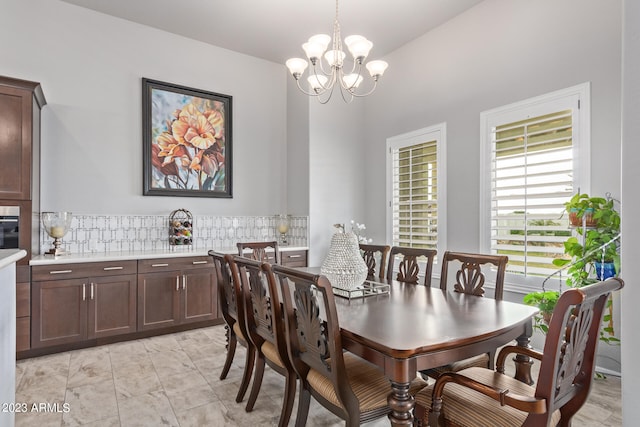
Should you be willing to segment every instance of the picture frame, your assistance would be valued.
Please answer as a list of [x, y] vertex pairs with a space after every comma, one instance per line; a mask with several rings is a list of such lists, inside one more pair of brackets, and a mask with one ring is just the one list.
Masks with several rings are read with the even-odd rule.
[[168, 196], [232, 198], [232, 96], [187, 87], [146, 78], [142, 78], [143, 171], [143, 196]]

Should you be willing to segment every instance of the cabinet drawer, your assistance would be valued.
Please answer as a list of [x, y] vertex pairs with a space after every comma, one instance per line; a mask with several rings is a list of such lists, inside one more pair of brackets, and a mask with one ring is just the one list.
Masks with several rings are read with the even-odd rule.
[[30, 283], [16, 283], [16, 317], [21, 317], [30, 316]]
[[102, 262], [61, 264], [40, 266], [32, 266], [32, 281], [56, 280], [61, 279], [92, 277], [96, 277], [126, 274], [137, 274], [137, 261], [116, 261]]
[[281, 251], [281, 261], [282, 265], [290, 267], [307, 267], [307, 250], [300, 250], [298, 251]]
[[144, 273], [166, 271], [181, 269], [196, 268], [209, 267], [213, 267], [213, 259], [209, 256], [198, 256], [194, 257], [183, 257], [165, 258], [147, 259], [138, 261], [138, 273]]

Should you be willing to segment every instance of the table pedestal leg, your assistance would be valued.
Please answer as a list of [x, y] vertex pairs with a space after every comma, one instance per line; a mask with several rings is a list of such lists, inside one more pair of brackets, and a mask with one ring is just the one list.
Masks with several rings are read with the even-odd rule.
[[[515, 368], [515, 373], [514, 377], [520, 381], [529, 385], [532, 385], [534, 382], [532, 378], [531, 371], [531, 367], [533, 362], [529, 356], [517, 354], [514, 358]], [[532, 348], [530, 344], [530, 337], [532, 332], [527, 331], [527, 332], [516, 339], [517, 345], [523, 347], [528, 348]]]
[[413, 416], [412, 411], [415, 405], [415, 401], [414, 397], [410, 395], [409, 391], [410, 383], [402, 383], [392, 382], [392, 391], [388, 398], [388, 404], [391, 409], [391, 412], [388, 416], [391, 422], [391, 425], [395, 427], [405, 426], [412, 426], [413, 422]]

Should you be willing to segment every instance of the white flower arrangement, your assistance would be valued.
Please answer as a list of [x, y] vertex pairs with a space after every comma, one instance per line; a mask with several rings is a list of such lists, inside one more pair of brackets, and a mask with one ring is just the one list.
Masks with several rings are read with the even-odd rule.
[[351, 227], [352, 231], [356, 236], [358, 240], [359, 243], [368, 244], [372, 242], [372, 239], [369, 239], [362, 235], [361, 236], [362, 231], [366, 229], [366, 228], [365, 224], [356, 223], [354, 220], [351, 220]]
[[[351, 230], [356, 236], [359, 243], [367, 244], [372, 242], [374, 240], [364, 237], [366, 236], [361, 235], [362, 231], [366, 229], [365, 224], [356, 223], [354, 220], [351, 220]], [[346, 231], [344, 224], [337, 223], [333, 225], [340, 233], [345, 233]]]

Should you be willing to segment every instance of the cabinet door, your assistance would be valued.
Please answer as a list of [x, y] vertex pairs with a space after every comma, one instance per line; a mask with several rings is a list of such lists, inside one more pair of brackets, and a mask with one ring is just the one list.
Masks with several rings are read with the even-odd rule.
[[138, 330], [147, 330], [172, 326], [180, 323], [180, 298], [181, 294], [182, 280], [180, 271], [167, 271], [165, 272], [138, 274]]
[[0, 85], [0, 144], [1, 153], [0, 160], [0, 199], [31, 200], [31, 178], [32, 110], [31, 103], [32, 95], [29, 91]]
[[87, 297], [89, 302], [88, 309], [88, 338], [97, 338], [135, 332], [137, 323], [136, 314], [136, 275], [120, 275], [91, 278]]
[[182, 281], [182, 318], [184, 322], [190, 322], [203, 321], [217, 318], [217, 296], [215, 284], [215, 270], [212, 268], [203, 268], [201, 269], [191, 269], [183, 271]]
[[32, 347], [35, 348], [81, 341], [87, 338], [87, 310], [86, 306], [87, 286], [86, 279], [69, 279], [64, 280], [33, 282], [32, 287]]

